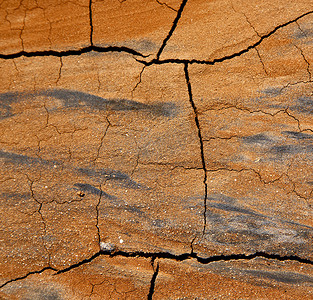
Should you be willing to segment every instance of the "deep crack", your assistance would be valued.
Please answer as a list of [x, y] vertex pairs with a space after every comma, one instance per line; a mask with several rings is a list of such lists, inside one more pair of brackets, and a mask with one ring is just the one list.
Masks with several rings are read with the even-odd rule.
[[127, 47], [121, 46], [120, 47], [116, 46], [101, 47], [101, 46], [90, 45], [79, 49], [65, 50], [62, 51], [52, 50], [33, 51], [29, 52], [24, 50], [16, 53], [8, 54], [0, 54], [0, 59], [12, 59], [24, 56], [27, 57], [45, 57], [50, 56], [55, 57], [78, 56], [86, 53], [95, 52], [103, 53], [112, 52], [123, 52], [131, 54], [135, 56], [139, 56], [144, 58], [150, 55], [144, 55], [137, 51]]
[[162, 44], [158, 52], [157, 51], [156, 59], [159, 60], [160, 56], [164, 49], [169, 39], [170, 39], [178, 24], [179, 19], [180, 19], [185, 6], [188, 0], [183, 0], [177, 12], [177, 14], [174, 20], [171, 28], [168, 34], [165, 39], [164, 39]]
[[56, 272], [57, 270], [55, 268], [49, 267], [44, 267], [43, 269], [36, 271], [32, 271], [28, 273], [23, 276], [18, 277], [10, 280], [6, 282], [0, 286], [0, 289], [7, 285], [8, 284], [13, 282], [22, 280], [26, 278], [31, 275], [36, 274], [40, 274], [47, 270], [51, 270]]
[[101, 201], [102, 195], [103, 193], [101, 183], [99, 187], [100, 193], [99, 198], [97, 203], [95, 207], [96, 209], [96, 223], [95, 225], [97, 229], [97, 236], [98, 240], [99, 248], [101, 247], [100, 244], [101, 238], [99, 224], [99, 208]]
[[[154, 292], [156, 280], [159, 270], [159, 263], [157, 263], [157, 265], [154, 271], [154, 273], [151, 280], [149, 292], [147, 299], [150, 300], [152, 300]], [[155, 261], [153, 257], [152, 260], [152, 266], [154, 270], [154, 263]]]
[[93, 46], [93, 27], [92, 12], [92, 0], [89, 0], [89, 21], [90, 25], [89, 23], [90, 27], [90, 45]]
[[[32, 271], [22, 276], [9, 280], [0, 286], [0, 289], [12, 282], [22, 280], [33, 274], [40, 274], [46, 270], [51, 270], [56, 272], [53, 276], [64, 273], [68, 272], [83, 265], [87, 264], [91, 262], [95, 259], [100, 256], [116, 257], [120, 256], [129, 258], [130, 257], [137, 258], [135, 257], [151, 258], [153, 262], [156, 258], [161, 259], [169, 259], [177, 261], [184, 261], [190, 259], [196, 259], [198, 263], [203, 264], [208, 264], [213, 262], [228, 261], [248, 260], [252, 260], [256, 258], [264, 258], [273, 260], [284, 261], [295, 261], [304, 264], [313, 265], [313, 260], [303, 258], [295, 255], [285, 256], [263, 252], [262, 251], [251, 254], [244, 254], [218, 255], [212, 256], [205, 258], [198, 256], [198, 254], [194, 252], [177, 255], [167, 252], [144, 252], [138, 251], [134, 252], [114, 251], [104, 251], [100, 250], [102, 251], [97, 252], [90, 257], [61, 270], [58, 270], [52, 267], [46, 267], [38, 271]], [[158, 273], [155, 269], [155, 280]]]

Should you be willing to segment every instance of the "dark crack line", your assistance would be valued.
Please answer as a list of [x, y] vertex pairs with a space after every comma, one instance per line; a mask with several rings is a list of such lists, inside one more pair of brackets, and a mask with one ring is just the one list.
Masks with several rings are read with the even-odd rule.
[[41, 57], [50, 56], [55, 57], [78, 56], [86, 53], [95, 52], [103, 53], [110, 52], [123, 52], [142, 57], [144, 58], [150, 55], [144, 55], [135, 50], [127, 47], [122, 46], [120, 47], [116, 46], [100, 47], [102, 46], [89, 45], [89, 46], [78, 49], [60, 51], [52, 50], [48, 50], [28, 52], [24, 50], [16, 53], [8, 54], [0, 54], [0, 59], [12, 59], [24, 56], [27, 57]]
[[[114, 256], [109, 252], [105, 252], [100, 250], [100, 251], [96, 253], [89, 258], [87, 258], [66, 268], [59, 270], [53, 275], [57, 275], [60, 274], [65, 273], [72, 270], [73, 269], [77, 268], [85, 264], [87, 264], [91, 262], [95, 259], [101, 255], [105, 254], [107, 255]], [[130, 257], [128, 256], [122, 255], [125, 257]]]
[[56, 83], [57, 86], [58, 84], [58, 83], [61, 78], [62, 74], [63, 62], [62, 57], [60, 57], [60, 66], [58, 76]]
[[156, 0], [157, 3], [170, 9], [176, 12], [178, 12], [178, 11], [169, 5], [165, 2], [162, 2], [158, 0]]
[[184, 64], [184, 69], [185, 77], [188, 89], [189, 99], [191, 105], [194, 113], [194, 117], [196, 125], [198, 131], [198, 135], [200, 144], [200, 150], [201, 156], [202, 166], [204, 173], [204, 177], [203, 181], [204, 185], [204, 212], [203, 214], [204, 218], [204, 222], [203, 231], [202, 235], [204, 235], [206, 228], [207, 220], [206, 222], [207, 206], [207, 192], [208, 194], [207, 185], [207, 172], [205, 160], [204, 149], [204, 145], [201, 130], [200, 124], [198, 116], [198, 111], [194, 101], [193, 100], [191, 85], [189, 76], [188, 67], [188, 63]]
[[307, 35], [303, 30], [298, 22], [297, 21], [295, 22], [302, 34], [306, 37], [307, 37]]
[[198, 256], [198, 254], [194, 252], [177, 255], [167, 252], [145, 252], [137, 251], [133, 252], [117, 251], [105, 251], [101, 250], [90, 257], [68, 267], [57, 271], [54, 275], [65, 273], [79, 267], [83, 265], [92, 262], [96, 258], [100, 256], [119, 257], [117, 256], [136, 258], [136, 257], [156, 259], [169, 259], [177, 261], [184, 261], [190, 259], [196, 259], [199, 263], [204, 264], [208, 264], [214, 262], [224, 261], [243, 260], [251, 260], [257, 258], [263, 258], [281, 261], [296, 261], [304, 264], [313, 265], [313, 261], [308, 259], [302, 258], [298, 256], [294, 255], [287, 256], [283, 256], [276, 254], [272, 254], [260, 251], [252, 254], [241, 254], [219, 255], [212, 256], [205, 258]]
[[99, 247], [100, 247], [101, 236], [100, 232], [99, 223], [99, 207], [101, 203], [102, 195], [103, 193], [101, 184], [100, 183], [99, 190], [100, 188], [100, 193], [98, 201], [95, 207], [96, 211], [96, 224], [95, 224], [97, 231], [97, 235]]
[[97, 150], [97, 154], [96, 156], [92, 161], [92, 162], [96, 162], [98, 159], [99, 158], [101, 149], [103, 145], [104, 138], [105, 138], [109, 128], [110, 127], [112, 126], [107, 116], [106, 119], [108, 124], [105, 129], [102, 137], [101, 137], [99, 146]]
[[140, 72], [139, 76], [139, 80], [138, 81], [134, 87], [131, 92], [133, 98], [133, 94], [142, 81], [142, 76], [144, 71], [146, 67], [145, 65]]
[[[154, 273], [151, 280], [150, 285], [149, 293], [147, 297], [148, 300], [152, 300], [155, 288], [156, 279], [159, 271], [159, 263], [157, 263], [157, 265], [154, 271]], [[154, 261], [156, 260], [152, 259], [152, 266], [154, 270]]]
[[[248, 52], [252, 49], [254, 49], [261, 44], [263, 40], [268, 38], [280, 29], [298, 21], [302, 18], [313, 13], [313, 11], [306, 12], [294, 19], [279, 25], [265, 35], [260, 36], [259, 40], [246, 48], [232, 54], [211, 60], [183, 59], [177, 59], [173, 58], [169, 59], [161, 60], [159, 58], [167, 43], [176, 28], [184, 8], [188, 0], [183, 0], [176, 17], [173, 23], [172, 27], [167, 36], [164, 40], [157, 54], [156, 58], [148, 62], [137, 58], [136, 61], [147, 66], [155, 64], [165, 64], [169, 63], [184, 64], [204, 64], [211, 65], [233, 59], [233, 58], [238, 57]], [[29, 57], [52, 56], [59, 57], [72, 56], [76, 56], [91, 52], [93, 51], [101, 53], [110, 52], [123, 52], [138, 56], [145, 58], [149, 57], [151, 55], [145, 55], [133, 49], [122, 46], [121, 47], [115, 46], [102, 47], [91, 44], [91, 45], [78, 49], [60, 51], [52, 50], [35, 51], [29, 52], [23, 50], [19, 52], [10, 54], [0, 54], [0, 59], [14, 59], [22, 56]]]
[[8, 284], [13, 283], [11, 282], [19, 281], [25, 279], [29, 276], [35, 274], [40, 274], [47, 270], [51, 270], [56, 272], [57, 270], [57, 269], [50, 267], [46, 267], [42, 269], [37, 271], [32, 271], [23, 276], [15, 278], [16, 279], [12, 279], [6, 282], [0, 286], [0, 289], [7, 285]]
[[165, 39], [164, 39], [162, 44], [156, 56], [156, 60], [159, 60], [160, 56], [164, 49], [169, 39], [170, 39], [178, 24], [179, 19], [180, 19], [185, 6], [188, 0], [183, 0], [177, 12], [177, 14], [174, 20], [171, 28], [168, 34]]
[[27, 174], [26, 176], [27, 178], [30, 183], [30, 190], [32, 199], [39, 204], [39, 208], [38, 209], [35, 213], [39, 213], [43, 226], [43, 233], [44, 231], [43, 237], [41, 234], [41, 238], [43, 246], [47, 254], [48, 258], [48, 264], [50, 267], [51, 263], [51, 257], [46, 244], [45, 239], [45, 238], [47, 234], [47, 226], [44, 218], [41, 211], [43, 204], [43, 203], [37, 200], [34, 193], [33, 187], [34, 181], [31, 180]]
[[204, 258], [200, 257], [194, 252], [177, 255], [167, 252], [139, 252], [141, 251], [133, 252], [116, 251], [112, 251], [100, 251], [96, 253], [89, 258], [83, 260], [66, 268], [59, 270], [52, 267], [46, 267], [38, 271], [32, 271], [23, 276], [18, 277], [10, 280], [1, 285], [0, 289], [12, 282], [22, 280], [33, 274], [40, 274], [47, 270], [51, 270], [57, 272], [53, 276], [68, 272], [83, 265], [91, 262], [95, 259], [100, 256], [116, 257], [120, 256], [129, 258], [130, 257], [134, 258], [138, 257], [147, 258], [151, 258], [153, 262], [156, 259], [169, 259], [177, 261], [184, 261], [190, 259], [196, 259], [199, 263], [204, 264], [208, 264], [214, 262], [226, 261], [247, 260], [251, 260], [257, 258], [263, 258], [281, 261], [295, 261], [304, 264], [313, 265], [313, 261], [308, 259], [302, 258], [298, 256], [294, 255], [287, 256], [283, 256], [276, 254], [272, 254], [260, 251], [255, 253], [246, 255], [246, 254], [217, 255]]
[[262, 59], [258, 49], [257, 50], [257, 46], [255, 49], [260, 62], [264, 71], [267, 76], [268, 76], [268, 73], [265, 67], [265, 65]]
[[301, 55], [307, 66], [308, 80], [310, 83], [312, 80], [312, 75], [310, 71], [310, 64], [306, 57], [305, 57], [304, 53], [302, 49], [296, 45], [294, 46], [299, 50]]
[[[233, 59], [233, 58], [238, 57], [246, 53], [260, 45], [263, 41], [264, 40], [268, 38], [275, 33], [280, 29], [285, 27], [291, 24], [296, 22], [300, 19], [304, 17], [313, 13], [313, 11], [309, 11], [301, 15], [296, 18], [285, 23], [281, 24], [277, 26], [266, 34], [265, 35], [261, 35], [258, 41], [251, 45], [235, 53], [211, 60], [204, 60], [190, 59], [192, 60], [184, 59], [175, 59], [173, 58], [169, 59], [159, 60], [159, 56], [156, 58], [148, 62], [146, 61], [138, 60], [137, 58], [137, 61], [142, 63], [148, 66], [150, 65], [157, 64], [165, 64], [169, 63], [184, 64], [188, 63], [189, 64], [201, 64], [214, 65], [218, 63]], [[161, 46], [159, 53], [161, 49], [163, 50]], [[166, 41], [167, 42], [168, 38]]]
[[90, 45], [93, 46], [93, 26], [92, 11], [92, 0], [89, 0], [89, 15], [90, 31]]

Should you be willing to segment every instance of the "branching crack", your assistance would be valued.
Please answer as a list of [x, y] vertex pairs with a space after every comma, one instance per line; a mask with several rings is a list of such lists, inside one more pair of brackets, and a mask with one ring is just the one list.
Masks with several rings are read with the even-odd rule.
[[96, 253], [89, 258], [83, 260], [64, 269], [58, 270], [55, 275], [62, 274], [79, 267], [83, 265], [92, 262], [96, 258], [100, 256], [104, 256], [115, 257], [119, 256], [126, 257], [134, 257], [151, 258], [152, 260], [159, 259], [171, 259], [177, 261], [184, 261], [190, 259], [196, 259], [199, 263], [204, 264], [208, 264], [214, 262], [222, 261], [243, 260], [251, 260], [259, 257], [281, 261], [296, 261], [300, 263], [306, 264], [313, 265], [313, 260], [307, 259], [294, 255], [286, 256], [282, 256], [278, 254], [267, 253], [262, 251], [251, 254], [244, 254], [216, 255], [205, 258], [198, 256], [198, 254], [194, 252], [192, 253], [185, 253], [178, 255], [173, 254], [168, 252], [149, 252], [133, 251], [135, 252], [116, 251], [112, 251], [100, 251]]
[[[160, 60], [160, 57], [168, 42], [177, 27], [188, 0], [183, 0], [178, 10], [176, 10], [165, 3], [155, 0], [161, 5], [163, 5], [177, 12], [171, 28], [156, 55], [156, 58], [148, 62], [135, 59], [139, 62], [145, 64], [139, 76], [139, 81], [134, 88], [133, 93], [141, 82], [141, 78], [144, 71], [145, 67], [154, 64], [163, 64], [172, 63], [183, 64], [186, 83], [188, 89], [189, 101], [192, 107], [200, 145], [200, 150], [202, 167], [204, 174], [203, 180], [204, 188], [204, 222], [202, 235], [205, 234], [207, 222], [207, 201], [208, 195], [207, 176], [208, 172], [213, 172], [221, 170], [236, 171], [236, 172], [249, 171], [254, 172], [264, 184], [272, 183], [281, 179], [285, 174], [293, 186], [292, 192], [302, 199], [309, 200], [297, 192], [295, 183], [289, 178], [288, 174], [284, 173], [275, 179], [270, 181], [266, 181], [262, 178], [260, 173], [253, 169], [243, 169], [237, 170], [233, 169], [221, 168], [214, 170], [208, 170], [206, 166], [204, 151], [204, 142], [206, 141], [202, 136], [201, 128], [199, 118], [199, 113], [193, 98], [188, 68], [190, 64], [199, 64], [214, 65], [240, 56], [248, 52], [252, 49], [255, 49], [265, 72], [268, 76], [268, 74], [257, 47], [266, 39], [275, 34], [278, 30], [291, 24], [296, 23], [303, 34], [305, 34], [298, 23], [298, 20], [313, 13], [313, 11], [306, 12], [294, 19], [279, 25], [264, 35], [259, 34], [245, 15], [247, 21], [253, 29], [259, 38], [255, 43], [235, 53], [211, 60], [181, 59], [170, 59]], [[45, 243], [46, 229], [46, 224], [43, 216], [41, 210], [43, 203], [37, 200], [34, 194], [33, 185], [35, 181], [31, 179], [26, 175], [28, 179], [31, 196], [39, 205], [37, 212], [39, 213], [43, 224], [43, 230], [44, 234], [42, 237], [43, 246], [48, 254], [49, 262], [48, 266], [36, 271], [29, 272], [25, 275], [9, 280], [1, 285], [0, 289], [13, 282], [22, 280], [31, 275], [40, 274], [47, 270], [55, 271], [55, 275], [64, 273], [89, 263], [100, 256], [117, 257], [115, 256], [151, 258], [152, 265], [154, 272], [151, 280], [148, 299], [152, 299], [159, 270], [159, 263], [155, 266], [155, 259], [171, 259], [177, 261], [182, 261], [190, 259], [195, 259], [202, 264], [208, 264], [212, 262], [239, 260], [251, 260], [259, 257], [269, 259], [281, 261], [295, 261], [304, 264], [313, 265], [313, 261], [296, 255], [284, 256], [263, 252], [256, 252], [252, 254], [243, 254], [217, 255], [203, 258], [194, 252], [193, 246], [194, 238], [191, 243], [191, 252], [175, 255], [168, 252], [143, 252], [139, 251], [131, 252], [126, 252], [116, 249], [109, 251], [100, 250], [89, 258], [83, 260], [66, 268], [58, 270], [50, 266], [50, 255]], [[26, 10], [23, 21], [23, 26], [20, 30], [20, 38], [22, 46], [22, 51], [10, 54], [0, 54], [0, 59], [12, 59], [15, 67], [18, 72], [14, 59], [22, 56], [29, 57], [53, 56], [60, 58], [60, 67], [56, 84], [61, 78], [63, 64], [62, 57], [71, 56], [78, 56], [86, 53], [95, 52], [103, 53], [110, 52], [123, 52], [144, 58], [149, 56], [127, 47], [108, 46], [108, 47], [95, 46], [93, 43], [93, 31], [92, 8], [93, 0], [89, 0], [90, 45], [79, 49], [59, 51], [55, 50], [31, 51], [25, 51], [22, 37], [25, 25]], [[296, 121], [300, 132], [302, 131], [300, 121], [288, 111], [288, 108], [272, 113], [265, 112], [261, 110], [252, 111], [248, 109], [235, 106], [221, 108], [226, 109], [231, 107], [251, 113], [261, 113], [274, 116], [280, 112], [283, 112]], [[100, 183], [100, 195], [97, 203], [95, 207], [96, 211], [96, 224], [99, 246], [100, 244], [99, 213], [99, 209], [103, 192]], [[312, 75], [310, 69], [310, 64], [304, 54], [302, 49], [296, 46], [300, 52], [307, 66], [308, 82], [312, 82]], [[111, 124], [107, 117], [108, 123], [101, 138], [95, 161], [99, 158], [101, 148], [107, 132]], [[61, 134], [55, 125], [49, 124], [49, 112], [45, 105], [44, 106], [47, 113], [46, 126], [50, 125], [56, 128], [57, 132]], [[230, 139], [237, 136], [230, 137], [210, 137], [207, 141], [217, 138], [224, 139]], [[40, 152], [40, 139], [37, 147]], [[100, 89], [100, 81], [98, 73], [99, 91]], [[50, 22], [50, 33], [49, 37], [50, 45], [51, 26]], [[139, 157], [138, 155], [136, 167], [139, 163]], [[181, 167], [189, 169], [182, 166], [174, 166], [173, 168]], [[312, 196], [313, 190], [312, 188], [309, 198]]]
[[[165, 64], [169, 63], [184, 64], [201, 64], [214, 65], [217, 63], [223, 62], [240, 56], [259, 46], [263, 41], [271, 36], [278, 31], [278, 30], [298, 21], [302, 18], [313, 13], [313, 11], [306, 12], [294, 19], [277, 26], [266, 34], [259, 36], [259, 40], [253, 44], [237, 52], [218, 58], [212, 60], [182, 59], [176, 59], [174, 58], [162, 60], [159, 59], [168, 41], [171, 37], [178, 24], [185, 6], [188, 0], [183, 0], [175, 18], [172, 26], [167, 36], [164, 40], [155, 58], [150, 61], [146, 61], [135, 58], [137, 62], [139, 62], [147, 66], [154, 64]], [[0, 54], [0, 59], [14, 59], [23, 56], [27, 57], [48, 56], [62, 57], [69, 56], [76, 56], [91, 52], [93, 51], [101, 53], [112, 52], [123, 52], [144, 58], [151, 56], [149, 55], [145, 55], [133, 49], [122, 46], [113, 46], [103, 47], [92, 45], [78, 49], [60, 51], [52, 50], [34, 51], [28, 52], [23, 50], [17, 53], [5, 54]], [[90, 12], [90, 22], [92, 22], [92, 16]], [[91, 28], [91, 35], [92, 33], [92, 27]], [[90, 4], [93, 2], [90, 0]]]
[[200, 152], [201, 156], [202, 166], [204, 173], [204, 177], [203, 181], [204, 185], [204, 212], [203, 214], [204, 218], [203, 235], [204, 235], [206, 228], [206, 223], [207, 203], [207, 192], [208, 194], [207, 185], [207, 172], [204, 153], [204, 148], [203, 141], [200, 124], [198, 116], [198, 112], [197, 108], [193, 99], [191, 86], [188, 69], [188, 64], [187, 62], [184, 66], [184, 70], [187, 87], [188, 88], [189, 100], [193, 110], [194, 114], [195, 123], [198, 131], [198, 134], [200, 146]]
[[[222, 57], [216, 58], [212, 60], [206, 60], [190, 59], [192, 60], [184, 59], [175, 59], [173, 58], [161, 60], [159, 58], [160, 55], [156, 55], [158, 57], [148, 62], [137, 59], [137, 61], [142, 63], [146, 65], [159, 64], [175, 63], [178, 64], [199, 64], [214, 65], [217, 63], [223, 62], [240, 56], [246, 53], [260, 45], [264, 40], [270, 37], [278, 31], [278, 30], [298, 21], [302, 18], [313, 13], [313, 11], [309, 11], [302, 14], [294, 19], [284, 23], [277, 26], [266, 34], [260, 36], [260, 38], [256, 42], [249, 46], [239, 51]], [[163, 41], [163, 48], [161, 47], [159, 51], [161, 55], [161, 53], [165, 46]], [[164, 40], [165, 44], [170, 37]], [[178, 25], [176, 24], [175, 28]]]
[[[54, 276], [70, 271], [83, 265], [91, 262], [95, 259], [100, 256], [116, 257], [120, 256], [129, 258], [130, 257], [137, 258], [135, 257], [149, 258], [153, 261], [158, 258], [159, 259], [169, 259], [177, 261], [184, 261], [190, 259], [196, 259], [199, 263], [204, 264], [208, 264], [214, 262], [224, 261], [245, 260], [251, 260], [257, 258], [263, 258], [281, 261], [295, 261], [304, 264], [313, 265], [313, 260], [303, 258], [295, 255], [283, 256], [277, 254], [267, 253], [262, 251], [249, 254], [216, 255], [205, 258], [198, 256], [198, 254], [193, 252], [189, 253], [184, 253], [179, 255], [175, 255], [171, 253], [167, 252], [141, 252], [139, 251], [135, 252], [113, 251], [99, 251], [90, 257], [68, 267], [60, 270], [58, 270], [52, 267], [46, 267], [38, 271], [34, 271], [30, 272], [23, 276], [18, 277], [10, 280], [1, 285], [0, 289], [12, 282], [22, 280], [33, 274], [40, 274], [46, 270], [50, 270], [55, 271]], [[154, 273], [154, 284], [156, 278], [158, 274], [158, 265]]]

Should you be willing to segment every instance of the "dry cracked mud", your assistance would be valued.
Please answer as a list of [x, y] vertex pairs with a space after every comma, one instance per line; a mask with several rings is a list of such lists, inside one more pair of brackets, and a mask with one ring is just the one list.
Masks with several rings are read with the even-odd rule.
[[165, 1], [151, 0], [2, 0], [0, 4], [0, 241], [0, 299], [313, 299], [313, 91], [312, 69], [313, 53], [313, 0], [238, 0], [169, 0]]

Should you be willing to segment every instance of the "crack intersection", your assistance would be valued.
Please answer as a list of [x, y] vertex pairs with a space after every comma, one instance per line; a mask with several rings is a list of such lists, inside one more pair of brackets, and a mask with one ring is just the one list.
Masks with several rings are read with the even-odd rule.
[[[93, 0], [89, 0], [89, 16], [90, 34], [89, 41], [90, 45], [80, 49], [66, 50], [62, 51], [50, 50], [36, 51], [28, 52], [24, 50], [24, 42], [22, 38], [25, 26], [26, 10], [23, 21], [23, 26], [20, 30], [20, 38], [22, 47], [22, 51], [10, 54], [0, 54], [0, 59], [12, 59], [18, 72], [14, 59], [23, 56], [27, 57], [52, 56], [60, 58], [60, 67], [58, 77], [56, 83], [57, 85], [61, 77], [63, 63], [62, 58], [68, 56], [78, 56], [86, 53], [95, 52], [103, 53], [110, 52], [124, 52], [135, 56], [135, 60], [143, 64], [143, 68], [140, 73], [138, 82], [131, 92], [133, 93], [140, 83], [142, 75], [146, 66], [172, 63], [177, 64], [182, 64], [184, 67], [184, 73], [188, 91], [189, 101], [193, 111], [200, 147], [200, 152], [203, 172], [204, 196], [203, 228], [202, 239], [206, 233], [207, 219], [207, 201], [208, 195], [207, 172], [214, 172], [218, 170], [207, 170], [204, 151], [204, 142], [220, 137], [211, 137], [207, 140], [203, 139], [199, 118], [199, 113], [193, 98], [188, 68], [190, 64], [200, 64], [213, 65], [241, 56], [254, 48], [267, 76], [268, 74], [257, 47], [266, 39], [275, 34], [278, 30], [287, 26], [292, 23], [296, 23], [301, 31], [303, 31], [297, 21], [306, 16], [313, 13], [313, 11], [307, 12], [290, 21], [277, 26], [266, 34], [260, 35], [245, 15], [247, 21], [258, 36], [259, 40], [246, 48], [235, 53], [211, 60], [179, 59], [174, 58], [161, 60], [160, 57], [177, 26], [188, 0], [183, 0], [178, 10], [176, 10], [164, 3], [156, 0], [160, 5], [164, 5], [169, 8], [177, 12], [171, 28], [158, 51], [155, 58], [150, 61], [144, 61], [137, 58], [138, 57], [146, 58], [150, 55], [145, 55], [133, 49], [123, 46], [119, 47], [115, 46], [102, 47], [93, 45], [93, 29], [92, 8]], [[193, 249], [193, 244], [196, 238], [195, 236], [191, 243], [191, 253], [184, 253], [179, 255], [175, 255], [168, 252], [143, 252], [139, 251], [131, 252], [126, 252], [115, 249], [112, 251], [105, 251], [101, 249], [89, 258], [83, 260], [66, 268], [58, 270], [50, 265], [50, 254], [45, 244], [44, 237], [46, 234], [46, 224], [41, 212], [41, 209], [44, 202], [40, 202], [35, 198], [33, 188], [33, 181], [27, 176], [30, 183], [30, 189], [32, 198], [38, 203], [39, 207], [37, 211], [40, 215], [44, 228], [44, 236], [42, 236], [43, 246], [48, 253], [49, 261], [48, 267], [45, 267], [40, 270], [28, 272], [27, 274], [8, 281], [1, 285], [0, 289], [9, 284], [16, 281], [22, 280], [31, 275], [40, 274], [47, 270], [55, 271], [55, 275], [62, 274], [86, 264], [90, 263], [96, 258], [100, 256], [117, 257], [115, 256], [130, 257], [136, 257], [151, 258], [151, 262], [154, 273], [151, 279], [148, 299], [152, 299], [159, 270], [159, 262], [155, 265], [155, 259], [169, 259], [177, 261], [184, 261], [190, 259], [195, 259], [202, 264], [208, 264], [213, 262], [239, 260], [251, 260], [257, 258], [263, 258], [281, 261], [296, 261], [303, 264], [313, 265], [313, 261], [296, 255], [284, 256], [263, 252], [256, 252], [252, 254], [245, 254], [217, 255], [204, 258], [200, 257]], [[254, 172], [264, 184], [268, 184], [280, 180], [284, 174], [293, 185], [293, 192], [299, 197], [308, 200], [297, 192], [295, 183], [284, 173], [276, 179], [266, 182], [256, 170], [251, 169], [231, 170], [226, 170], [239, 172], [248, 170]], [[273, 114], [261, 111], [250, 111], [249, 109], [239, 108], [235, 106], [235, 108], [253, 113], [258, 112], [274, 116], [280, 112], [284, 113], [297, 122], [299, 132], [302, 132], [300, 121], [287, 110], [289, 109], [280, 110]], [[103, 191], [100, 183], [100, 195], [95, 207], [96, 213], [96, 224], [99, 247], [100, 245], [99, 212]], [[300, 47], [296, 46], [307, 65], [308, 82], [312, 82], [312, 75], [310, 69], [310, 64]], [[98, 148], [96, 157], [93, 162], [97, 160], [107, 132], [111, 124], [107, 118], [108, 125], [105, 129]], [[47, 113], [47, 122], [46, 126], [55, 126], [49, 123], [49, 113], [46, 107], [44, 106]], [[224, 138], [229, 140], [235, 136]], [[40, 142], [39, 140], [38, 148], [40, 153]], [[100, 81], [98, 73], [99, 88], [100, 90]], [[184, 166], [174, 166], [174, 168], [183, 167]], [[136, 163], [139, 164], [139, 156]], [[313, 188], [310, 194], [310, 198], [313, 192]], [[220, 168], [219, 170], [223, 170], [227, 168]], [[50, 33], [51, 35], [51, 23], [50, 25]], [[50, 36], [48, 37], [51, 45]]]

